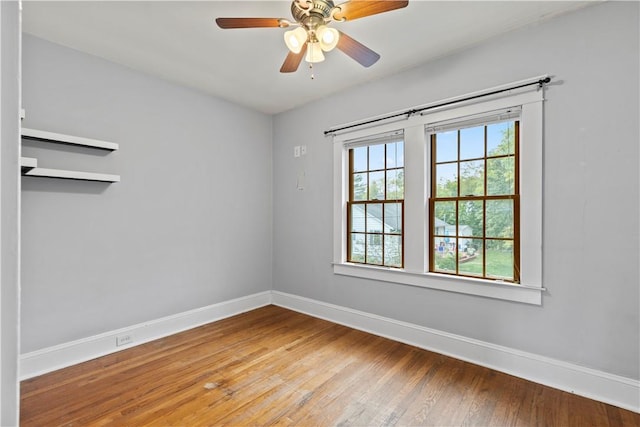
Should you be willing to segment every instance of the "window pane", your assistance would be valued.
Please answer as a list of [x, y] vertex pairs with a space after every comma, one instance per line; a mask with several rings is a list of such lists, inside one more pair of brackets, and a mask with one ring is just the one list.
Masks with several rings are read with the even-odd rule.
[[458, 192], [457, 183], [457, 163], [449, 163], [436, 166], [436, 193], [435, 197], [456, 197]]
[[384, 265], [388, 266], [392, 266], [399, 267], [402, 265], [402, 237], [394, 235], [384, 235]]
[[387, 144], [387, 168], [404, 167], [404, 159], [403, 148], [404, 144], [403, 141], [399, 141], [399, 142]]
[[459, 274], [478, 276], [482, 277], [483, 273], [483, 252], [482, 248], [483, 242], [481, 239], [463, 239], [459, 239], [458, 266], [458, 270]]
[[354, 201], [367, 200], [368, 173], [357, 173], [353, 175], [353, 195]]
[[386, 200], [403, 199], [404, 197], [404, 169], [396, 169], [387, 171], [387, 176], [386, 183], [387, 187], [386, 192]]
[[367, 235], [366, 256], [366, 263], [382, 265], [382, 235], [378, 234], [373, 235]]
[[509, 154], [514, 154], [515, 150], [515, 122], [511, 121], [509, 122], [505, 122], [493, 124], [487, 126], [487, 155], [491, 156]]
[[386, 203], [384, 206], [384, 213], [385, 233], [398, 233], [398, 234], [402, 232], [402, 203]]
[[454, 161], [458, 160], [457, 131], [448, 131], [450, 132], [436, 133], [436, 162], [441, 162]]
[[367, 233], [378, 232], [376, 233], [381, 233], [383, 230], [382, 223], [383, 225], [382, 214], [382, 204], [378, 203], [373, 204], [366, 204], [366, 214], [367, 218], [366, 225]]
[[507, 238], [513, 238], [513, 231], [514, 225], [513, 221], [514, 217], [514, 208], [512, 200], [506, 199], [508, 200], [486, 200], [486, 237]]
[[458, 209], [459, 218], [458, 225], [458, 236], [461, 237], [471, 236], [478, 237], [483, 237], [483, 201], [460, 201]]
[[486, 273], [487, 277], [509, 280], [513, 280], [513, 275], [514, 271], [513, 264], [513, 240], [487, 240], [486, 245]]
[[480, 196], [484, 195], [484, 160], [472, 161], [460, 162], [460, 197], [471, 196]]
[[468, 128], [460, 130], [460, 158], [461, 160], [465, 159], [480, 158], [484, 157], [484, 126], [480, 126], [478, 127]]
[[378, 144], [369, 146], [369, 170], [377, 170], [384, 169], [385, 165], [385, 155], [384, 151], [385, 144]]
[[365, 262], [365, 235], [357, 233], [352, 233], [350, 237], [351, 238], [349, 260], [353, 262]]
[[365, 205], [361, 204], [351, 204], [351, 231], [356, 232], [365, 232]]
[[373, 172], [369, 173], [369, 200], [384, 200], [385, 184], [385, 174], [384, 170], [379, 172]]
[[456, 225], [456, 216], [455, 201], [449, 201], [445, 202], [434, 202], [434, 235], [445, 236], [455, 235]]
[[513, 157], [504, 157], [502, 158], [497, 158], [487, 159], [487, 191], [488, 195], [506, 195], [515, 193], [515, 165]]
[[353, 171], [356, 172], [367, 171], [367, 147], [357, 147], [352, 150], [353, 154]]
[[[455, 253], [451, 251], [451, 242], [445, 242], [445, 238], [435, 238], [434, 241], [435, 246], [434, 251], [434, 267], [435, 271], [445, 272], [450, 273], [455, 273], [455, 265], [456, 261], [455, 257]], [[450, 240], [447, 237], [446, 240]]]

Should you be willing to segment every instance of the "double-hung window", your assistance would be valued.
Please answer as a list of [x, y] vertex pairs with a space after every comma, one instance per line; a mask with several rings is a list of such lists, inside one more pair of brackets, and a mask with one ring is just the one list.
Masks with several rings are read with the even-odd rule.
[[542, 285], [542, 120], [543, 91], [537, 88], [528, 88], [472, 101], [456, 103], [408, 115], [392, 115], [390, 119], [334, 134], [334, 274], [541, 305]]
[[519, 155], [519, 109], [512, 109], [498, 114], [444, 127], [428, 129], [428, 140], [431, 160], [430, 165], [431, 183], [429, 205], [429, 243], [428, 259], [429, 271], [438, 273], [519, 282]]
[[347, 206], [348, 227], [347, 246], [348, 262], [391, 267], [403, 267], [403, 210], [404, 188], [404, 144], [402, 134], [397, 132], [390, 135], [367, 140], [364, 145], [358, 144], [349, 148], [349, 196]]

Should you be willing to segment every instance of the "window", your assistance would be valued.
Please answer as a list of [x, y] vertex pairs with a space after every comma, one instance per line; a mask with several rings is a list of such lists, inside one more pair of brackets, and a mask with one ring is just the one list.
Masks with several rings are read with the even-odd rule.
[[366, 127], [350, 129], [334, 136], [334, 274], [540, 305], [542, 292], [542, 183], [543, 91], [526, 89], [436, 109], [407, 117], [401, 116]]
[[393, 267], [403, 267], [403, 209], [404, 187], [404, 153], [402, 135], [389, 137], [389, 142], [370, 144], [349, 149], [349, 198], [347, 206], [348, 223], [347, 250], [349, 262]]
[[519, 233], [518, 206], [519, 183], [518, 174], [519, 120], [510, 120], [439, 131], [429, 134], [431, 157], [430, 222], [428, 264], [431, 272], [509, 281], [519, 283]]

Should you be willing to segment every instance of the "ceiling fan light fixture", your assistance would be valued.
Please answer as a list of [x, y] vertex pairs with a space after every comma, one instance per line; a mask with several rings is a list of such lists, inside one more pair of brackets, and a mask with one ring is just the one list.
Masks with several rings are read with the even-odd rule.
[[328, 52], [335, 48], [339, 40], [339, 33], [336, 29], [332, 28], [323, 25], [318, 27], [316, 31], [316, 35], [319, 41], [321, 49]]
[[287, 47], [292, 53], [298, 54], [301, 50], [307, 40], [307, 33], [305, 29], [301, 27], [299, 27], [293, 30], [287, 31], [284, 34], [284, 40]]
[[325, 59], [322, 49], [319, 42], [308, 42], [308, 45], [306, 54], [305, 61], [309, 63], [316, 63], [324, 61]]

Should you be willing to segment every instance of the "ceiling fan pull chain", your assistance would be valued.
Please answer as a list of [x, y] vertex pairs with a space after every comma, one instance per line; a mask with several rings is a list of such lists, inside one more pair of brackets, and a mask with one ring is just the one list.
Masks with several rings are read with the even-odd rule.
[[314, 80], [315, 78], [315, 76], [313, 70], [313, 63], [309, 63], [310, 75], [311, 80]]

